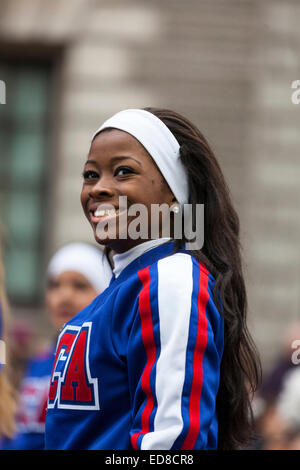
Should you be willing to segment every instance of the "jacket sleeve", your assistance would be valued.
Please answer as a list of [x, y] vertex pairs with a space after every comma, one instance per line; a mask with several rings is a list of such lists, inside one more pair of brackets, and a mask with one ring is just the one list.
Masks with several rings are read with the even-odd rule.
[[223, 320], [212, 299], [211, 283], [213, 279], [204, 267], [189, 255], [184, 253], [178, 253], [172, 256], [162, 259], [156, 264], [143, 269], [138, 273], [142, 287], [139, 295], [136, 319], [133, 325], [128, 344], [128, 368], [132, 405], [132, 418], [131, 443], [133, 448], [144, 450], [194, 449], [215, 448], [217, 444], [217, 434], [216, 399], [219, 383], [219, 374], [223, 345]]

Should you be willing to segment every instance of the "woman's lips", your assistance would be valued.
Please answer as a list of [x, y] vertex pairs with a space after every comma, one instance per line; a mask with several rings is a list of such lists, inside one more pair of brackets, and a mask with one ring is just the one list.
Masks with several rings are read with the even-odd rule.
[[61, 318], [72, 318], [77, 312], [72, 309], [69, 309], [65, 310], [61, 310], [57, 312], [58, 317]]

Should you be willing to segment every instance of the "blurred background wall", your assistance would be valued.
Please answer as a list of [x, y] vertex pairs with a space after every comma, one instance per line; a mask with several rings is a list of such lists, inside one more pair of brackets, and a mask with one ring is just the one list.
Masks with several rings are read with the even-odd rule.
[[6, 84], [6, 105], [0, 105], [0, 203], [5, 243], [7, 287], [14, 314], [30, 317], [36, 325], [43, 328], [43, 275], [50, 255], [64, 243], [79, 240], [93, 242], [91, 231], [82, 213], [79, 199], [83, 163], [88, 153], [90, 137], [103, 120], [122, 108], [152, 106], [169, 107], [185, 115], [198, 125], [214, 149], [230, 186], [233, 199], [241, 220], [241, 232], [249, 301], [249, 325], [267, 368], [279, 351], [286, 328], [298, 320], [300, 315], [300, 216], [300, 169], [299, 160], [300, 138], [300, 105], [291, 103], [292, 82], [300, 78], [300, 4], [298, 0], [145, 0], [136, 1], [124, 0], [0, 0], [0, 78]]

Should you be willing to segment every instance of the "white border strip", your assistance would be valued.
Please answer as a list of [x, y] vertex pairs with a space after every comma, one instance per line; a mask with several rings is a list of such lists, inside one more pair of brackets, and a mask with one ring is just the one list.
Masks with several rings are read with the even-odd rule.
[[2, 365], [6, 364], [6, 345], [4, 341], [2, 340], [0, 340], [0, 365]]

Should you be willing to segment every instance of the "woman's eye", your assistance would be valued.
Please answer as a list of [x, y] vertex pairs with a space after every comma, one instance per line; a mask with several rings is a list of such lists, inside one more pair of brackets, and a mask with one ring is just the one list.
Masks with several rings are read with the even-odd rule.
[[83, 179], [84, 178], [86, 180], [98, 178], [98, 174], [96, 172], [89, 170], [82, 172]]
[[47, 289], [49, 290], [53, 290], [58, 288], [59, 286], [59, 282], [52, 279], [50, 279], [49, 281], [48, 279], [47, 285]]
[[123, 176], [127, 174], [134, 173], [134, 171], [129, 167], [118, 167], [115, 171], [115, 176]]
[[83, 282], [78, 281], [74, 281], [73, 284], [73, 288], [76, 290], [86, 290], [90, 287], [89, 284], [87, 284]]

